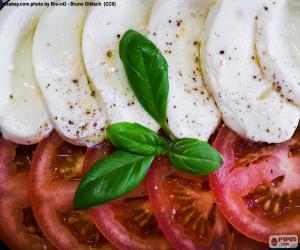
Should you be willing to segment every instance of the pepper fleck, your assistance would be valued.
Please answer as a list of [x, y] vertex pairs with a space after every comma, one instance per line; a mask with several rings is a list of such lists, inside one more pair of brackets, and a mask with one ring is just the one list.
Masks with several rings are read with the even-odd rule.
[[176, 23], [178, 27], [182, 24], [183, 21], [181, 20], [177, 20]]
[[111, 57], [112, 55], [112, 51], [108, 50], [110, 51], [107, 51], [107, 57]]

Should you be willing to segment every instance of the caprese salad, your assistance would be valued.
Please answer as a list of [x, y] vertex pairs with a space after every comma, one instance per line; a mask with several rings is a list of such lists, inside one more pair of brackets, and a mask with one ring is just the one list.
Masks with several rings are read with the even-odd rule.
[[160, 250], [167, 249], [190, 250], [202, 249], [213, 250], [252, 250], [267, 249], [272, 235], [290, 235], [297, 239], [300, 235], [300, 6], [299, 0], [116, 0], [111, 4], [102, 0], [46, 1], [42, 5], [30, 0], [28, 5], [18, 5], [22, 0], [11, 0], [0, 12], [0, 239], [11, 249], [62, 249], [97, 249]]

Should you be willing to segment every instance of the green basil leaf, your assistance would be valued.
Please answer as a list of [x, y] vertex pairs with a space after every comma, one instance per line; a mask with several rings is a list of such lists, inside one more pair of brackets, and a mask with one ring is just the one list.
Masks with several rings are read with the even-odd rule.
[[124, 65], [125, 69], [130, 85], [142, 106], [160, 125], [167, 134], [171, 134], [170, 133], [167, 123], [166, 115], [168, 94], [169, 90], [168, 69], [168, 65], [166, 60], [155, 45], [143, 35], [133, 30], [128, 30], [123, 36], [120, 42], [119, 50], [121, 59]]
[[130, 152], [138, 154], [147, 155], [155, 155], [157, 156], [162, 154], [166, 151], [165, 147], [165, 143], [164, 139], [160, 137], [157, 133], [139, 124], [135, 123], [130, 123], [124, 122], [122, 123], [118, 123], [110, 125], [107, 129], [107, 134], [108, 138], [114, 146], [120, 149]]
[[191, 173], [197, 175], [206, 175], [218, 169], [223, 163], [222, 157], [219, 152], [212, 147], [208, 143], [200, 141], [196, 139], [185, 138], [183, 139], [177, 139], [173, 141], [168, 144], [168, 149], [167, 154], [169, 159], [174, 166], [179, 169], [183, 171]]
[[151, 164], [154, 160], [154, 156], [142, 156], [123, 151], [117, 151], [104, 159], [96, 162], [87, 174], [82, 179], [74, 197], [73, 205], [74, 209], [86, 209], [100, 205], [115, 199], [131, 191], [141, 183], [145, 177]]

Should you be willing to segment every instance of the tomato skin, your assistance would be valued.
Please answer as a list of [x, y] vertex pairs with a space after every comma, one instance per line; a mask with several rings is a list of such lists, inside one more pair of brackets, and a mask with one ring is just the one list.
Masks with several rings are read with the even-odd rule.
[[[252, 192], [258, 186], [268, 184], [275, 178], [286, 174], [282, 167], [282, 158], [286, 164], [291, 160], [287, 154], [290, 142], [279, 144], [275, 146], [266, 146], [256, 145], [258, 152], [267, 152], [269, 155], [268, 159], [261, 162], [251, 164], [235, 168], [238, 158], [238, 150], [240, 150], [246, 145], [254, 144], [244, 140], [226, 127], [224, 125], [220, 130], [213, 145], [223, 156], [224, 162], [223, 166], [217, 171], [210, 175], [211, 188], [214, 193], [216, 200], [218, 206], [226, 218], [238, 231], [255, 240], [268, 243], [270, 235], [287, 234], [297, 234], [300, 238], [300, 214], [294, 216], [293, 218], [268, 220], [263, 216], [258, 216], [249, 210], [246, 203], [243, 198], [250, 192]], [[295, 161], [299, 161], [300, 168], [300, 161], [296, 159]]]
[[23, 218], [23, 210], [30, 207], [28, 196], [27, 182], [28, 178], [28, 173], [18, 173], [15, 163], [13, 162], [16, 152], [17, 145], [0, 138], [0, 237], [11, 249], [31, 249], [35, 250], [47, 248], [48, 249], [55, 249], [46, 239], [34, 234], [28, 233], [26, 229], [22, 224]]
[[[157, 250], [170, 249], [169, 243], [165, 239], [164, 237], [153, 238], [150, 240], [144, 239], [127, 231], [127, 230], [116, 218], [112, 206], [118, 202], [127, 199], [133, 199], [143, 197], [145, 197], [146, 193], [145, 187], [144, 183], [140, 183], [142, 184], [130, 193], [110, 203], [102, 205], [90, 210], [90, 212], [93, 221], [104, 236], [118, 248], [120, 249], [133, 250], [137, 249], [142, 250]], [[87, 151], [84, 169], [87, 171], [96, 161], [105, 157], [113, 152], [114, 150], [113, 146], [109, 142], [105, 142], [101, 144], [87, 150]]]
[[[199, 182], [204, 181], [206, 177], [193, 176], [174, 169], [166, 157], [159, 157], [155, 162], [151, 168], [146, 179], [146, 184], [150, 200], [154, 210], [155, 215], [164, 234], [175, 249], [208, 249], [206, 250], [215, 249], [230, 249], [230, 238], [229, 233], [227, 230], [227, 223], [218, 210], [216, 208], [216, 222], [210, 240], [204, 244], [199, 244], [190, 237], [186, 236], [183, 236], [183, 228], [173, 220], [173, 212], [168, 201], [169, 198], [164, 190], [163, 182], [166, 177], [172, 174], [179, 176], [179, 178], [184, 177]], [[210, 199], [214, 199], [210, 192], [209, 197]], [[204, 203], [203, 207], [207, 206]]]
[[[30, 182], [29, 186], [30, 194], [30, 199], [32, 204], [33, 212], [38, 223], [43, 230], [47, 238], [59, 249], [77, 249], [75, 250], [95, 249], [95, 248], [87, 245], [81, 244], [75, 236], [71, 233], [70, 229], [63, 224], [59, 215], [73, 211], [72, 207], [75, 191], [79, 184], [79, 180], [65, 180], [55, 179], [51, 171], [51, 167], [60, 147], [62, 146], [64, 142], [56, 133], [52, 133], [51, 135], [39, 143], [33, 158], [30, 174]], [[96, 249], [115, 249], [112, 245], [105, 243]]]

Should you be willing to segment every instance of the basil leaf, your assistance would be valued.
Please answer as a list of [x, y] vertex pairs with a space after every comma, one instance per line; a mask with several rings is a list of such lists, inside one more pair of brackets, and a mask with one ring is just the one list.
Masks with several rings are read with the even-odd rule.
[[130, 85], [142, 106], [160, 125], [167, 134], [171, 134], [170, 133], [167, 123], [166, 115], [168, 94], [169, 90], [168, 69], [168, 65], [166, 60], [155, 45], [143, 35], [133, 30], [128, 30], [123, 36], [120, 42], [119, 50], [121, 59], [124, 65], [125, 69]]
[[168, 149], [167, 154], [169, 159], [174, 166], [179, 169], [183, 171], [191, 173], [197, 175], [206, 175], [216, 170], [223, 164], [223, 160], [221, 155], [211, 146], [208, 143], [200, 141], [196, 139], [185, 138], [183, 139], [177, 139], [173, 141], [168, 144]]
[[146, 175], [151, 164], [154, 159], [154, 156], [143, 156], [130, 153], [123, 151], [118, 151], [104, 159], [96, 162], [87, 174], [82, 179], [74, 197], [73, 205], [74, 209], [86, 209], [100, 205], [117, 198], [131, 191], [141, 183]]
[[107, 134], [108, 138], [114, 146], [120, 149], [130, 152], [138, 154], [147, 155], [162, 155], [165, 151], [165, 143], [164, 139], [159, 136], [158, 134], [151, 130], [136, 123], [130, 123], [125, 122], [121, 123], [111, 124], [107, 129]]

